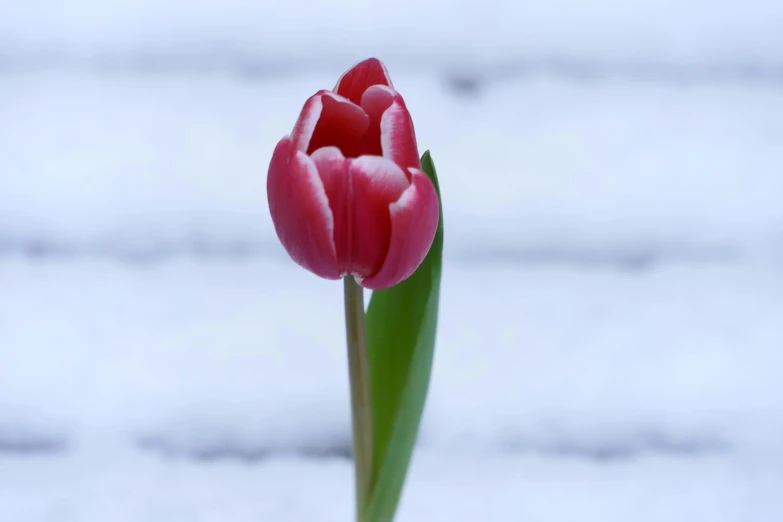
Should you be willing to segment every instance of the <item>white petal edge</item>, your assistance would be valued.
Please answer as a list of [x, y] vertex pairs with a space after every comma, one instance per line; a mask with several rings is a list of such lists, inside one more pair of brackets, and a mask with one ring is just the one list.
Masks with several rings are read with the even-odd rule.
[[366, 175], [374, 186], [394, 185], [398, 185], [401, 190], [406, 190], [411, 184], [404, 172], [399, 166], [390, 159], [378, 156], [367, 155], [351, 160], [350, 171], [353, 176], [357, 171]]
[[[312, 137], [323, 109], [322, 97], [327, 96], [340, 103], [345, 103], [357, 107], [363, 111], [363, 109], [348, 99], [331, 91], [322, 90], [311, 97], [306, 103], [300, 115], [300, 119], [295, 125], [294, 131], [289, 135], [298, 151], [305, 152], [308, 150], [310, 141]], [[300, 125], [301, 120], [301, 130], [298, 134], [299, 138], [297, 141], [296, 131], [296, 127]], [[307, 106], [312, 101], [313, 107]], [[305, 119], [302, 121], [302, 116], [306, 114]]]
[[[397, 100], [402, 98], [397, 91], [389, 87], [380, 85], [376, 85], [369, 88], [365, 93], [363, 97], [368, 95], [373, 96], [375, 91], [380, 91], [384, 93], [389, 97], [391, 101], [388, 107], [382, 112], [380, 123], [380, 135], [382, 156], [389, 158], [397, 158], [399, 155], [396, 149], [393, 136], [393, 123], [402, 113], [402, 117], [411, 120], [406, 108]], [[414, 145], [416, 144], [415, 133], [412, 122], [409, 122], [411, 131], [413, 133], [412, 140]]]
[[[362, 61], [354, 63], [347, 71], [340, 76], [335, 86], [334, 91], [338, 91], [343, 78], [357, 66], [367, 60], [362, 60]], [[393, 84], [390, 77], [389, 73], [384, 63], [379, 60], [377, 60], [381, 66], [384, 76], [388, 84], [388, 86], [393, 88]]]
[[316, 191], [316, 199], [319, 206], [320, 213], [324, 216], [327, 230], [329, 234], [332, 251], [336, 258], [336, 246], [334, 240], [334, 218], [325, 189], [324, 184], [320, 176], [315, 163], [305, 152], [297, 151], [297, 156], [303, 159], [306, 166], [306, 173], [308, 178], [308, 182]]

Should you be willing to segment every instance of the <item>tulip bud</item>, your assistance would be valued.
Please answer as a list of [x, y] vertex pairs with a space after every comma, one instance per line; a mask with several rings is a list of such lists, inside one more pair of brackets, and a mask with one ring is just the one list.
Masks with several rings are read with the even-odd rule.
[[278, 143], [270, 163], [267, 181], [268, 201], [277, 236], [292, 259], [300, 265], [323, 278], [334, 279], [350, 274], [365, 288], [380, 289], [393, 286], [409, 277], [423, 261], [433, 241], [439, 220], [438, 196], [430, 179], [422, 172], [412, 119], [400, 94], [395, 91], [385, 66], [377, 59], [371, 58], [354, 66], [341, 77], [332, 91], [321, 90], [306, 101], [292, 132]]

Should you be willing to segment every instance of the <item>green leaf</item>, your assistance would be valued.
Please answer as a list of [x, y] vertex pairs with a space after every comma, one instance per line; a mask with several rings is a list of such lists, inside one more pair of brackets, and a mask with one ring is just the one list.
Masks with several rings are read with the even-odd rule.
[[[371, 383], [375, 458], [374, 484], [365, 522], [391, 522], [394, 518], [417, 437], [428, 389], [432, 365], [437, 327], [443, 244], [443, 215], [441, 202], [438, 229], [428, 255], [413, 275], [394, 287], [373, 292], [366, 316], [366, 326]], [[429, 151], [422, 156], [422, 168], [433, 182], [440, 200], [440, 191], [436, 173]]]

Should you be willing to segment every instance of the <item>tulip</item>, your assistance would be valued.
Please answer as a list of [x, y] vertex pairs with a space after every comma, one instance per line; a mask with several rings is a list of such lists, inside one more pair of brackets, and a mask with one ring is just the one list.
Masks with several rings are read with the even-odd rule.
[[[292, 132], [279, 141], [270, 162], [267, 180], [268, 203], [277, 235], [293, 261], [325, 279], [343, 278], [346, 334], [353, 431], [353, 456], [356, 492], [356, 518], [357, 522], [392, 521], [396, 508], [419, 423], [429, 377], [437, 313], [443, 232], [439, 232], [439, 196], [430, 177], [438, 183], [430, 158], [425, 160], [426, 173], [422, 171], [412, 119], [401, 96], [394, 88], [385, 67], [379, 60], [372, 58], [359, 63], [342, 75], [333, 90], [320, 90], [306, 101]], [[389, 288], [386, 292], [374, 292], [368, 314], [376, 319], [369, 324], [375, 345], [368, 346], [362, 286], [374, 290]], [[370, 348], [374, 348], [374, 361], [385, 361], [394, 352], [393, 364], [383, 364], [386, 378], [370, 383]], [[404, 398], [398, 395], [412, 373], [415, 384]], [[393, 466], [388, 464], [392, 438], [396, 441]], [[380, 407], [373, 408], [376, 397], [384, 397]], [[376, 430], [374, 412], [380, 416]], [[388, 404], [399, 404], [399, 408], [388, 409]], [[394, 287], [412, 275], [408, 283]]]
[[372, 58], [359, 63], [343, 74], [332, 91], [320, 90], [306, 101], [292, 132], [278, 143], [269, 166], [267, 185], [269, 208], [278, 238], [292, 259], [298, 264], [319, 276], [330, 280], [352, 275], [364, 288], [379, 289], [391, 287], [412, 275], [428, 253], [437, 229], [439, 214], [438, 196], [430, 179], [422, 172], [412, 119], [400, 94], [394, 89], [385, 66], [377, 59]]

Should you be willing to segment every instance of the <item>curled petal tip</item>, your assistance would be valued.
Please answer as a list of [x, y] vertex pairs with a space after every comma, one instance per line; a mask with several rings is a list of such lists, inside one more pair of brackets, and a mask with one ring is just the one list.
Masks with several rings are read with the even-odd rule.
[[408, 278], [415, 272], [428, 253], [434, 239], [439, 220], [439, 203], [437, 193], [430, 179], [421, 170], [410, 168], [411, 184], [396, 202], [390, 204], [391, 230], [389, 249], [384, 263], [376, 274], [362, 281], [362, 286], [371, 289], [381, 289], [391, 287]]
[[392, 88], [393, 86], [389, 73], [384, 64], [376, 58], [369, 58], [356, 64], [343, 74], [335, 85], [334, 92], [349, 99], [356, 104], [360, 104], [363, 93], [370, 87], [374, 85], [384, 85]]

